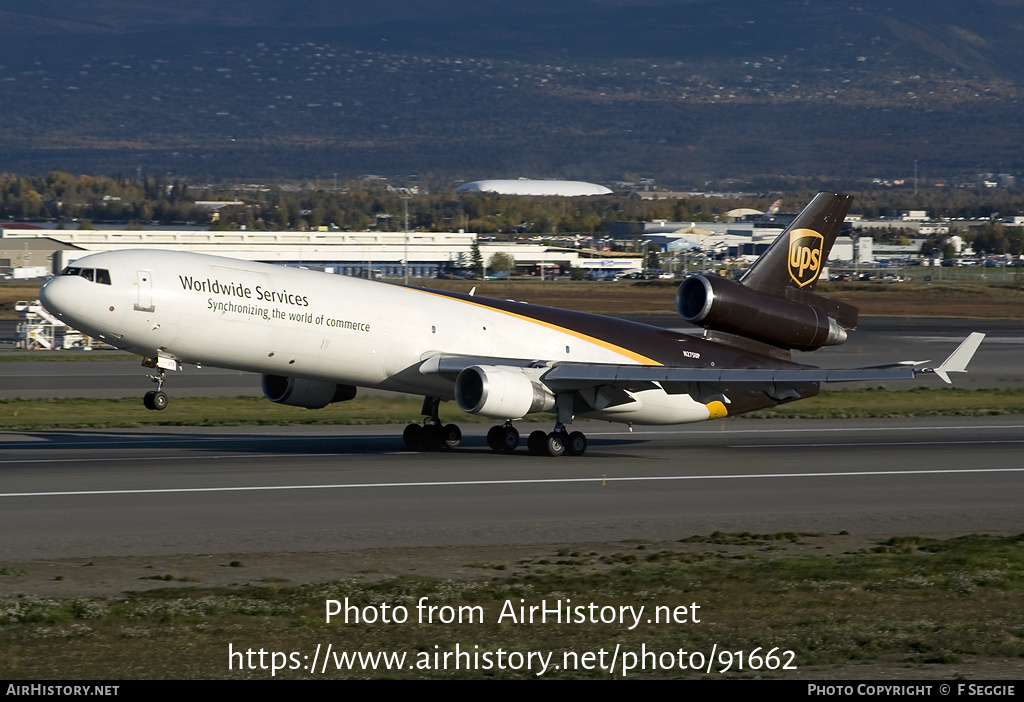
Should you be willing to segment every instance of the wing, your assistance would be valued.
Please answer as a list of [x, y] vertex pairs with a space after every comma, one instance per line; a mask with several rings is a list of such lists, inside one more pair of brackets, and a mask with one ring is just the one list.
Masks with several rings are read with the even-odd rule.
[[881, 365], [842, 369], [804, 368], [778, 369], [736, 369], [690, 368], [655, 366], [559, 363], [543, 375], [544, 382], [554, 387], [613, 383], [617, 384], [634, 382], [657, 383], [672, 394], [672, 386], [696, 382], [734, 385], [743, 384], [822, 382], [827, 383], [911, 379], [922, 374], [935, 373], [947, 384], [951, 383], [948, 374], [952, 372], [966, 372], [966, 368], [984, 338], [984, 334], [976, 332], [969, 335], [947, 359], [935, 367], [923, 366], [928, 361], [905, 361]]
[[420, 373], [437, 374], [455, 381], [466, 368], [518, 369], [534, 383], [538, 383], [554, 395], [600, 387], [619, 395], [618, 401], [627, 401], [626, 392], [636, 392], [660, 387], [669, 394], [694, 394], [706, 396], [716, 388], [721, 392], [728, 390], [762, 390], [778, 400], [794, 398], [798, 395], [795, 385], [818, 382], [829, 383], [910, 379], [923, 374], [936, 374], [946, 383], [951, 383], [949, 373], [964, 372], [983, 339], [985, 334], [976, 332], [969, 335], [947, 359], [935, 367], [924, 366], [927, 361], [906, 361], [874, 366], [840, 369], [827, 369], [808, 367], [770, 369], [656, 366], [563, 362], [550, 362], [543, 359], [524, 359], [454, 355], [436, 353], [427, 357], [420, 365]]

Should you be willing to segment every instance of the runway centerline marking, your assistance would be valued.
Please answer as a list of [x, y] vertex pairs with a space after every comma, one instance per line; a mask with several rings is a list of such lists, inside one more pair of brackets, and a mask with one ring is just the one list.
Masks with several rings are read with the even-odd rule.
[[219, 487], [197, 488], [167, 488], [65, 491], [13, 493], [0, 493], [0, 498], [119, 495], [273, 491], [387, 488], [445, 487], [507, 485], [635, 482], [758, 479], [842, 477], [947, 475], [989, 473], [1024, 473], [1023, 468], [1015, 468], [878, 471], [864, 471], [809, 473], [655, 476], [567, 478], [457, 481], [428, 481], [393, 483], [371, 483]]

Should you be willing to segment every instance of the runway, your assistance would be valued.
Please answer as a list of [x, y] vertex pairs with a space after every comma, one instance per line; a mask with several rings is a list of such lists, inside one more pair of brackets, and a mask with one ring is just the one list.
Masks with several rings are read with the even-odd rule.
[[1015, 533], [1024, 531], [1024, 469], [1019, 458], [1024, 442], [1024, 420], [1013, 418], [843, 421], [739, 420], [630, 432], [622, 427], [597, 422], [586, 427], [591, 447], [583, 458], [491, 454], [484, 442], [485, 425], [466, 427], [467, 445], [457, 451], [415, 454], [404, 451], [396, 427], [358, 427], [105, 430], [4, 434], [0, 440], [0, 524], [6, 560], [189, 553], [198, 554], [516, 544], [678, 538], [717, 531], [796, 531], [889, 534]]

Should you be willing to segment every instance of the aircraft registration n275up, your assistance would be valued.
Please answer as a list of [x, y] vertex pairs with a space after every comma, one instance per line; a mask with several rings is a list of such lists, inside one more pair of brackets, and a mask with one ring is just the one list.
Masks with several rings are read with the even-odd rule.
[[612, 318], [477, 296], [409, 287], [318, 272], [184, 252], [127, 250], [86, 255], [45, 284], [39, 294], [46, 309], [74, 328], [143, 357], [159, 386], [144, 399], [147, 409], [163, 409], [169, 400], [163, 390], [166, 373], [188, 363], [263, 373], [263, 393], [274, 402], [314, 409], [353, 398], [359, 386], [423, 395], [424, 422], [407, 426], [402, 437], [410, 450], [453, 448], [462, 440], [459, 427], [439, 420], [439, 403], [454, 400], [462, 410], [498, 420], [488, 433], [488, 445], [497, 452], [514, 451], [521, 439], [512, 422], [534, 412], [554, 414], [552, 432], [534, 431], [527, 442], [531, 453], [540, 455], [583, 454], [588, 443], [583, 433], [567, 429], [576, 417], [633, 424], [679, 424], [734, 415], [816, 395], [822, 382], [879, 381], [935, 373], [948, 383], [950, 372], [963, 372], [984, 336], [972, 333], [942, 364], [929, 369], [914, 361], [851, 369], [821, 369], [792, 362], [791, 352], [842, 343], [857, 322], [857, 308], [811, 292], [838, 234], [852, 197], [820, 192], [739, 281], [708, 274], [687, 277], [676, 291], [676, 307], [685, 320], [705, 328], [703, 338]]

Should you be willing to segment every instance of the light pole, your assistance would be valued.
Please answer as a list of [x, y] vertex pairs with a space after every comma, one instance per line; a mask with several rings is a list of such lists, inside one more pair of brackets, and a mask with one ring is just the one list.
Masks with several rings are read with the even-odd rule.
[[407, 287], [409, 283], [409, 265], [408, 256], [409, 234], [409, 215], [408, 210], [409, 196], [403, 196], [402, 198], [404, 202], [404, 256], [403, 260], [404, 278], [404, 283]]

